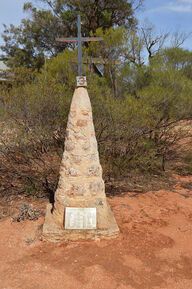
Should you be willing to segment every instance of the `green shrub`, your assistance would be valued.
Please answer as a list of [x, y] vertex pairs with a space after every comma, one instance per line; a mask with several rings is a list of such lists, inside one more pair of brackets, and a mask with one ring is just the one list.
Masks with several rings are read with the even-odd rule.
[[[156, 63], [149, 66], [147, 75], [151, 77], [145, 81], [143, 85], [134, 84], [133, 88], [137, 90], [137, 96], [131, 93], [132, 89], [122, 89], [122, 94], [115, 98], [107, 77], [100, 77], [93, 73], [88, 73], [88, 88], [93, 108], [93, 115], [99, 150], [105, 178], [125, 176], [132, 170], [144, 173], [158, 172], [166, 169], [166, 162], [175, 157], [173, 151], [173, 145], [181, 135], [174, 127], [181, 119], [188, 119], [192, 117], [192, 82], [180, 71], [169, 68], [163, 70], [158, 69]], [[73, 62], [76, 52], [67, 51], [48, 61], [41, 72], [27, 75], [22, 81], [15, 74], [15, 81], [9, 90], [2, 90], [3, 104], [0, 115], [5, 124], [5, 130], [8, 122], [14, 124], [13, 136], [10, 140], [0, 145], [0, 164], [4, 173], [11, 178], [19, 193], [25, 188], [28, 194], [36, 191], [54, 191], [58, 178], [59, 165], [62, 154], [68, 113], [75, 83], [75, 70], [76, 66]], [[5, 192], [6, 181], [5, 177], [1, 190]], [[18, 168], [17, 174], [14, 174], [15, 168]], [[124, 68], [119, 73], [125, 73]], [[134, 81], [137, 82], [137, 76]]]

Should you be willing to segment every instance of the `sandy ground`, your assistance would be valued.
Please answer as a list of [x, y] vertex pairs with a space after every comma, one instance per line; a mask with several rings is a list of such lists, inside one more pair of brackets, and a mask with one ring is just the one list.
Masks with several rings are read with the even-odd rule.
[[[181, 177], [175, 176], [178, 182], [173, 191], [161, 191], [135, 195], [129, 193], [109, 199], [121, 232], [118, 238], [113, 240], [92, 241], [61, 244], [50, 244], [40, 240], [42, 218], [37, 221], [12, 222], [10, 218], [4, 219], [0, 222], [0, 289], [192, 289], [192, 191], [183, 188], [182, 184], [192, 184], [192, 177]], [[45, 201], [40, 205], [45, 207]]]

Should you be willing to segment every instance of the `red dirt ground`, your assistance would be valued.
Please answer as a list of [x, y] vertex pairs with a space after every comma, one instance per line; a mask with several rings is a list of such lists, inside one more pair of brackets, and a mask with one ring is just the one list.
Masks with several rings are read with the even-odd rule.
[[[178, 182], [173, 191], [166, 191], [150, 192], [134, 196], [130, 193], [109, 199], [112, 208], [121, 231], [119, 237], [113, 240], [102, 240], [61, 244], [52, 244], [41, 241], [39, 237], [41, 231], [40, 227], [43, 223], [43, 217], [37, 221], [12, 222], [10, 218], [4, 219], [0, 222], [0, 289], [192, 289], [192, 191], [182, 188], [182, 184], [192, 184], [192, 177], [183, 177], [175, 176]], [[39, 206], [46, 206], [43, 200]]]

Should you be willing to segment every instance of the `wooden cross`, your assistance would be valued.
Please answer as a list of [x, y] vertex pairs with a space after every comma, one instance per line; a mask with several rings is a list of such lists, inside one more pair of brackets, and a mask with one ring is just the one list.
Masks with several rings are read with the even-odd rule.
[[81, 32], [81, 18], [79, 14], [77, 18], [77, 23], [78, 33], [77, 37], [63, 38], [57, 38], [56, 41], [64, 43], [77, 43], [78, 45], [78, 70], [77, 85], [80, 86], [84, 86], [83, 83], [86, 83], [86, 77], [83, 76], [82, 68], [83, 64], [82, 57], [82, 43], [85, 42], [95, 41], [99, 41], [103, 40], [102, 37], [82, 37]]

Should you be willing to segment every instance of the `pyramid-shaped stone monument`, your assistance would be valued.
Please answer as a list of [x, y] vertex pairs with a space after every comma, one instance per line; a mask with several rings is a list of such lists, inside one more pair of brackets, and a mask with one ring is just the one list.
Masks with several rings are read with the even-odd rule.
[[120, 232], [112, 212], [107, 202], [105, 192], [105, 186], [102, 177], [102, 169], [100, 164], [97, 144], [93, 122], [91, 105], [86, 86], [86, 77], [82, 75], [82, 42], [89, 41], [101, 41], [100, 37], [82, 37], [81, 32], [81, 19], [79, 14], [78, 17], [77, 25], [78, 31], [78, 38], [63, 38], [57, 40], [63, 42], [78, 42], [78, 68], [77, 87], [74, 93], [71, 104], [66, 133], [65, 146], [63, 157], [60, 170], [60, 176], [58, 186], [55, 195], [55, 200], [54, 204], [49, 204], [47, 208], [44, 226], [43, 227], [43, 238], [54, 242], [65, 240], [92, 239], [115, 236]]
[[60, 177], [57, 189], [55, 195], [55, 201], [54, 205], [48, 205], [43, 230], [44, 239], [51, 241], [55, 241], [85, 239], [91, 239], [105, 237], [109, 237], [117, 235], [119, 231], [116, 221], [106, 199], [104, 182], [102, 178], [102, 169], [100, 163], [92, 116], [92, 109], [88, 93], [86, 88], [80, 86], [75, 89], [71, 105], [66, 132], [65, 147], [60, 170]]

